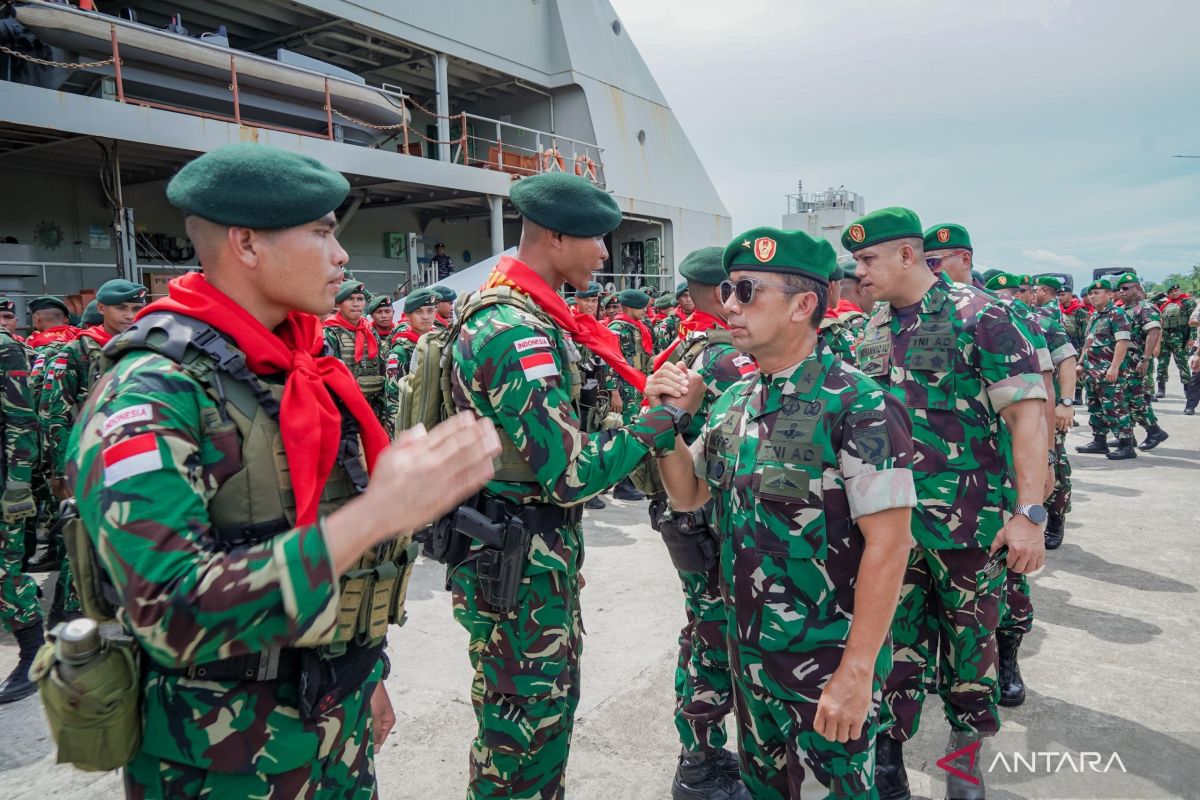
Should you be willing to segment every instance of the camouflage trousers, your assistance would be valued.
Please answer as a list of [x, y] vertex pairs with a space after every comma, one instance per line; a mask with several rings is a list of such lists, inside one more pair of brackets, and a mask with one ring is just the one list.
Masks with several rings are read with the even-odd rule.
[[1156, 365], [1162, 360], [1157, 358], [1151, 358], [1147, 360], [1147, 367], [1142, 381], [1149, 398], [1152, 400], [1155, 398], [1155, 383]]
[[23, 628], [43, 619], [38, 594], [38, 586], [34, 578], [22, 571], [23, 561], [25, 554], [25, 526], [23, 522], [9, 524], [0, 522], [0, 621], [9, 632], [17, 628]]
[[[123, 772], [127, 800], [224, 800], [228, 798], [301, 798], [308, 800], [370, 800], [377, 796], [375, 773], [370, 698], [379, 680], [383, 667], [377, 666], [363, 689], [352, 693], [338, 705], [344, 714], [344, 741], [328, 754], [300, 767], [276, 773], [225, 773], [160, 758], [141, 749]], [[264, 741], [267, 749], [288, 747], [286, 738], [274, 736], [264, 729]], [[188, 735], [181, 725], [180, 735]]]
[[1126, 390], [1129, 401], [1131, 424], [1147, 429], [1157, 426], [1157, 418], [1151, 403], [1154, 388], [1148, 388], [1143, 376], [1134, 371], [1127, 380]]
[[634, 387], [620, 380], [619, 393], [622, 403], [622, 409], [621, 413], [623, 424], [627, 426], [633, 424], [636, 420], [640, 413], [640, 409], [643, 397]]
[[1132, 437], [1133, 433], [1126, 384], [1122, 380], [1112, 381], [1102, 381], [1088, 378], [1087, 385], [1089, 420], [1094, 435], [1111, 433], [1119, 439]]
[[916, 546], [910, 553], [899, 602], [892, 627], [893, 669], [884, 684], [879, 728], [898, 741], [907, 741], [917, 733], [923, 703], [929, 686], [936, 685], [943, 702], [946, 717], [953, 729], [990, 734], [999, 730], [996, 633], [1005, 578], [1002, 550], [992, 559], [985, 548], [931, 550]]
[[1034, 616], [1030, 585], [1026, 575], [1005, 569], [1006, 577], [998, 630], [1023, 635], [1031, 632]]
[[1055, 489], [1046, 503], [1047, 512], [1053, 516], [1065, 517], [1072, 510], [1072, 494], [1071, 467], [1065, 444], [1066, 434], [1059, 432], [1056, 436], [1055, 443], [1056, 462], [1052, 465], [1055, 476]]
[[1159, 387], [1165, 387], [1167, 382], [1170, 363], [1173, 357], [1182, 383], [1186, 383], [1191, 378], [1191, 372], [1188, 363], [1188, 342], [1190, 329], [1186, 327], [1163, 330], [1157, 369], [1157, 379]]
[[469, 632], [468, 654], [474, 673], [471, 691], [478, 729], [470, 751], [468, 800], [487, 798], [554, 800], [565, 796], [564, 776], [580, 689], [579, 661], [582, 645], [578, 581], [579, 531], [575, 526], [558, 531], [574, 545], [565, 547], [566, 563], [547, 546], [544, 536], [535, 536], [514, 610], [498, 612], [481, 595], [474, 559], [452, 568], [449, 576], [454, 619]]
[[741, 759], [741, 776], [751, 796], [757, 800], [785, 800], [814, 797], [845, 798], [866, 798], [876, 796], [874, 790], [875, 735], [880, 696], [878, 689], [874, 693], [871, 711], [859, 737], [846, 743], [830, 742], [814, 731], [817, 703], [791, 702], [766, 694], [739, 675], [734, 677], [734, 694], [737, 713]]
[[719, 586], [719, 566], [715, 565], [708, 573], [678, 573], [684, 589], [687, 622], [680, 632], [678, 660], [675, 675], [675, 723], [684, 749], [722, 748], [728, 739], [724, 721], [732, 709], [732, 687], [726, 636], [728, 621]]

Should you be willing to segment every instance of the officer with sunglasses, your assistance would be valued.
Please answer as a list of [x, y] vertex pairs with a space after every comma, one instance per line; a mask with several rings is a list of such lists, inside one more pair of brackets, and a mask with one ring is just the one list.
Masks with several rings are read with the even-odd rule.
[[[818, 331], [836, 262], [832, 245], [800, 232], [758, 227], [738, 237], [724, 249], [722, 264], [729, 277], [719, 287], [734, 347], [755, 356], [760, 372], [733, 385], [717, 401], [692, 447], [677, 439], [675, 452], [659, 461], [672, 508], [691, 511], [713, 500], [713, 523], [721, 539], [720, 585], [727, 612], [734, 694], [741, 744], [743, 781], [754, 798], [805, 797], [816, 788], [835, 797], [873, 797], [872, 749], [881, 685], [892, 663], [888, 636], [911, 539], [910, 510], [915, 504], [910, 423], [900, 402], [818, 342]], [[668, 364], [653, 375], [645, 390], [648, 401], [684, 416], [698, 408], [703, 386], [698, 374]]]

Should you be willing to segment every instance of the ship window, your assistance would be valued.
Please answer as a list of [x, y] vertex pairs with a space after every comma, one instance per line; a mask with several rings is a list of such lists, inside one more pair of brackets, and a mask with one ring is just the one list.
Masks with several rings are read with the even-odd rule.
[[621, 23], [615, 19], [612, 23], [612, 28], [614, 35], [620, 35], [622, 28]]
[[644, 129], [638, 131], [637, 138], [640, 144], [644, 145], [646, 140], [646, 133]]

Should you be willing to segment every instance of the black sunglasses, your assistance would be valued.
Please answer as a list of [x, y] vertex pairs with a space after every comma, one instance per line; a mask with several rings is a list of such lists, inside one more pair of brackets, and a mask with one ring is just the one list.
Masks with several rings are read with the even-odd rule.
[[726, 303], [731, 296], [736, 296], [738, 303], [746, 306], [752, 302], [755, 292], [762, 289], [774, 290], [790, 294], [798, 294], [807, 292], [808, 290], [770, 284], [751, 278], [743, 278], [736, 281], [725, 280], [719, 284], [719, 294], [722, 303]]

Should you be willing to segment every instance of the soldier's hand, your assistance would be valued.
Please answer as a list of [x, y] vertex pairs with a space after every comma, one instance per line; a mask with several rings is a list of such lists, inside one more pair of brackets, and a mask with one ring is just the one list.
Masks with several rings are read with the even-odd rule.
[[650, 407], [660, 406], [663, 402], [671, 401], [683, 395], [687, 387], [686, 369], [675, 363], [667, 362], [648, 377], [644, 395]]
[[36, 503], [29, 483], [11, 480], [6, 482], [3, 494], [0, 498], [0, 510], [6, 523], [14, 523], [36, 514]]
[[1074, 406], [1069, 407], [1058, 404], [1055, 409], [1055, 427], [1056, 431], [1063, 433], [1069, 432], [1074, 419]]
[[71, 495], [66, 482], [66, 477], [54, 477], [49, 480], [49, 488], [56, 499], [60, 501], [68, 499]]
[[1044, 565], [1045, 557], [1045, 541], [1042, 528], [1022, 515], [1014, 514], [998, 533], [989, 551], [994, 553], [1004, 546], [1008, 546], [1006, 565], [1011, 571], [1019, 573], [1028, 573], [1036, 571]]
[[1053, 467], [1046, 470], [1046, 476], [1043, 488], [1043, 504], [1053, 495], [1057, 483]]
[[1200, 354], [1192, 356], [1189, 362], [1190, 368], [1193, 373], [1200, 371]]
[[1118, 379], [1119, 375], [1119, 369], [1116, 367], [1110, 366], [1106, 373], [1105, 378], [1107, 382], [1114, 382]]
[[1145, 360], [1136, 366], [1136, 371], [1139, 376], [1144, 377], [1146, 373], [1148, 364]]
[[623, 412], [623, 400], [618, 390], [611, 390], [610, 395], [610, 411], [614, 412], [619, 414]]
[[846, 742], [859, 738], [866, 720], [872, 699], [872, 677], [870, 673], [856, 674], [844, 667], [839, 667], [829, 679], [820, 696], [814, 721], [814, 731], [830, 742]]
[[395, 725], [396, 720], [392, 704], [384, 683], [380, 680], [371, 696], [370, 703], [372, 718], [372, 733], [375, 752], [378, 754], [379, 750]]

